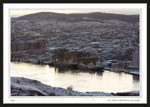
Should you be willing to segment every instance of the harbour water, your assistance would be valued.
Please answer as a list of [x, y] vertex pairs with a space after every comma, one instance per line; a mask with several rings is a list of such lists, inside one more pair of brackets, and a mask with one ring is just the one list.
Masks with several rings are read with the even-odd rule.
[[73, 90], [82, 92], [93, 91], [98, 91], [111, 93], [112, 92], [121, 92], [136, 91], [140, 89], [140, 85], [139, 78], [138, 76], [134, 76], [130, 74], [122, 73], [124, 72], [119, 73], [115, 72], [111, 72], [106, 70], [103, 72], [93, 72], [87, 71], [89, 72], [77, 70], [64, 70], [53, 67], [51, 67], [47, 65], [38, 65], [27, 63], [21, 63], [11, 62], [10, 65], [10, 76], [13, 77], [22, 77], [26, 78], [33, 79], [40, 81], [45, 84], [55, 87], [61, 87], [67, 89], [67, 87], [72, 86], [73, 88]]

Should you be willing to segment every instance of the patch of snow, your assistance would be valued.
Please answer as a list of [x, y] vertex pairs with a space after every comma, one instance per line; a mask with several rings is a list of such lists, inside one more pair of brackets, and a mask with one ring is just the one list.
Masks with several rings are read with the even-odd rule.
[[69, 90], [63, 88], [57, 87], [52, 87], [42, 83], [40, 81], [29, 79], [17, 77], [11, 77], [11, 95], [14, 96], [33, 96], [37, 95], [46, 96], [53, 96], [51, 95], [56, 96], [112, 96], [112, 94], [111, 93], [97, 92], [80, 92]]

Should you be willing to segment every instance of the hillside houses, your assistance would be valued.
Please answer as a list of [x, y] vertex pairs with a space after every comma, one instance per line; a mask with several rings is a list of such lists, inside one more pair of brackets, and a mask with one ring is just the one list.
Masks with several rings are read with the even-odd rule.
[[[35, 51], [35, 57], [37, 51], [34, 50], [44, 50], [37, 56], [44, 56], [46, 51], [48, 55], [47, 58], [52, 56], [54, 51], [58, 49], [65, 49], [71, 52], [77, 52], [90, 53], [90, 57], [94, 59], [95, 58], [100, 58], [103, 60], [115, 59], [116, 60], [125, 60], [132, 61], [132, 52], [139, 51], [139, 26], [138, 22], [134, 23], [116, 20], [102, 20], [100, 19], [96, 20], [88, 19], [84, 17], [82, 20], [72, 21], [61, 20], [53, 19], [36, 19], [32, 20], [24, 19], [16, 19], [11, 21], [11, 49], [12, 55], [14, 52], [21, 51], [30, 51], [31, 53]], [[74, 19], [71, 20], [75, 20], [75, 17]], [[31, 57], [31, 54], [27, 54], [30, 55]], [[71, 55], [66, 55], [69, 56]]]

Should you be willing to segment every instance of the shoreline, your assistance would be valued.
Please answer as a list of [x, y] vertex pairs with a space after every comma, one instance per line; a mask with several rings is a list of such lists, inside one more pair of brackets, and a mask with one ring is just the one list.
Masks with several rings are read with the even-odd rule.
[[80, 92], [69, 89], [66, 89], [58, 87], [54, 87], [41, 83], [40, 81], [26, 78], [18, 77], [11, 77], [11, 96], [139, 96], [139, 91], [122, 92], [114, 93], [107, 93], [98, 91], [88, 92]]
[[121, 72], [119, 73], [123, 72], [128, 74], [137, 75], [135, 76], [140, 76], [140, 73], [137, 71], [127, 71], [127, 69], [117, 69], [117, 70], [113, 68], [106, 68], [108, 69], [104, 69], [109, 71], [112, 72], [119, 72], [117, 73]]
[[[115, 71], [113, 68], [104, 68], [104, 70], [107, 70], [111, 72], [119, 72], [117, 73], [122, 72], [129, 74], [139, 76], [139, 72], [135, 71], [129, 71], [123, 70], [125, 69]], [[19, 62], [23, 63], [27, 63], [39, 65], [48, 65], [53, 67], [57, 67], [53, 65], [55, 64], [51, 65], [48, 63], [46, 63], [40, 64], [29, 61], [12, 61], [10, 62], [21, 63]], [[79, 70], [80, 70], [80, 69], [79, 68]], [[88, 70], [87, 69], [87, 71], [88, 71]]]

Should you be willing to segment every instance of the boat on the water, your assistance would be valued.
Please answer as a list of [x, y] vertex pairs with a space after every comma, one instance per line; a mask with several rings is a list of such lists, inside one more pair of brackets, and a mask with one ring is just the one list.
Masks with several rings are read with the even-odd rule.
[[105, 68], [101, 66], [97, 66], [90, 64], [89, 65], [79, 64], [79, 67], [78, 65], [79, 70], [83, 70], [94, 71], [103, 71], [104, 69]]
[[58, 61], [53, 63], [54, 66], [60, 68], [67, 68], [77, 70], [82, 70], [86, 71], [84, 70], [89, 71], [103, 71], [104, 69], [104, 67], [101, 62], [98, 61], [96, 64], [93, 64], [92, 62], [88, 64], [83, 64], [83, 62], [80, 63], [80, 64], [73, 60], [68, 60], [70, 61]]

